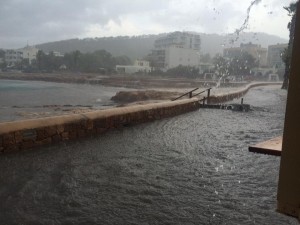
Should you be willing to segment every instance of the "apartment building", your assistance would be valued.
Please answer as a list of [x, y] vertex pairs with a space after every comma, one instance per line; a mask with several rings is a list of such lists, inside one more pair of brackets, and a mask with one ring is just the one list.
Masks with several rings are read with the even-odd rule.
[[21, 49], [10, 49], [5, 51], [5, 62], [9, 65], [15, 65], [15, 64], [20, 62], [24, 59], [28, 59], [30, 65], [32, 62], [32, 61], [36, 59], [37, 52], [40, 50], [32, 46], [27, 46]]
[[151, 57], [153, 62], [153, 65], [156, 69], [165, 70], [176, 67], [180, 65], [187, 66], [199, 66], [200, 58], [200, 46], [201, 44], [200, 35], [186, 32], [175, 32], [167, 35], [156, 40], [154, 44], [154, 48], [152, 51]]

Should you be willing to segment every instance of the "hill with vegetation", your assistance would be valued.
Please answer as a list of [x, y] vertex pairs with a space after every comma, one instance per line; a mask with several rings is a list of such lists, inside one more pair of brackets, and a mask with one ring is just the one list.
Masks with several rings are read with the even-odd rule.
[[[154, 41], [159, 38], [167, 35], [169, 33], [162, 33], [164, 34], [152, 35], [130, 36], [107, 37], [63, 40], [36, 45], [37, 47], [45, 52], [56, 51], [63, 53], [66, 53], [78, 50], [83, 53], [94, 52], [98, 50], [105, 50], [109, 52], [114, 56], [119, 56], [126, 55], [132, 60], [143, 58], [149, 54], [153, 48]], [[208, 53], [212, 56], [221, 52], [222, 54], [223, 48], [239, 46], [242, 43], [246, 43], [251, 42], [255, 44], [259, 44], [263, 47], [267, 47], [269, 45], [280, 43], [286, 43], [289, 41], [276, 36], [263, 33], [242, 33], [238, 38], [233, 35], [228, 34], [224, 35], [214, 34], [208, 34], [200, 33], [201, 41], [201, 54], [206, 54]]]

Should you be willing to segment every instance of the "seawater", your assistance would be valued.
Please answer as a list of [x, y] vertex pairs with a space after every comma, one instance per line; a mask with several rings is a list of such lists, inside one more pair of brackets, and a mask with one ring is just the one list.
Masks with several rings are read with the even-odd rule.
[[80, 84], [73, 84], [49, 82], [37, 81], [26, 81], [4, 80], [0, 80], [0, 121], [11, 121], [22, 118], [20, 114], [40, 112], [46, 112], [54, 109], [46, 106], [55, 106], [58, 108], [62, 109], [65, 105], [77, 107], [83, 106], [95, 109], [101, 109], [117, 105], [109, 99], [117, 92], [125, 88], [119, 88], [105, 87], [100, 85]]
[[100, 136], [78, 141], [65, 143], [19, 153], [0, 156], [0, 220], [2, 224], [298, 224], [296, 219], [276, 213], [276, 199], [280, 157], [249, 153], [247, 146], [282, 134], [286, 99], [286, 93], [279, 86], [252, 88], [244, 98], [244, 102], [252, 105], [252, 112], [239, 112], [211, 109], [202, 109], [175, 117], [113, 131]]

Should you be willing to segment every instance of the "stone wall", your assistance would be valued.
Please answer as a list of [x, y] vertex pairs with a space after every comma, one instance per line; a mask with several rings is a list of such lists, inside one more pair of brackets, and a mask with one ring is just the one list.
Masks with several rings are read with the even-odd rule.
[[149, 122], [155, 120], [173, 116], [181, 114], [195, 110], [199, 108], [199, 103], [196, 98], [191, 99], [169, 102], [132, 106], [102, 110], [80, 114], [44, 118], [20, 121], [1, 123], [0, 126], [0, 153], [19, 151], [31, 148], [54, 143], [81, 138], [89, 136], [101, 134], [109, 130], [140, 123]]
[[210, 96], [209, 100], [208, 100], [210, 104], [217, 104], [222, 103], [236, 99], [241, 97], [244, 95], [252, 88], [260, 86], [275, 85], [282, 85], [282, 83], [280, 82], [276, 83], [272, 82], [258, 82], [256, 83], [251, 83], [247, 85], [247, 86], [235, 91], [224, 94], [222, 94], [214, 95]]

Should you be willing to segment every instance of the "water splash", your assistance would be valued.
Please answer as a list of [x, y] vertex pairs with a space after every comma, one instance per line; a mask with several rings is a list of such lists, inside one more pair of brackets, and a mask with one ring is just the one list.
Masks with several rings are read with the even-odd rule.
[[250, 16], [250, 12], [253, 6], [258, 4], [262, 1], [260, 0], [253, 0], [250, 5], [247, 9], [247, 14], [246, 19], [245, 19], [243, 24], [242, 25], [239, 29], [236, 29], [235, 33], [238, 35], [245, 29], [247, 28]]
[[250, 15], [251, 10], [253, 6], [258, 4], [263, 0], [253, 0], [250, 4], [250, 5], [247, 9], [247, 15], [243, 23], [240, 28], [236, 29], [234, 33], [230, 35], [234, 35], [237, 36], [233, 39], [230, 39], [229, 42], [230, 44], [234, 44], [237, 40], [238, 42], [239, 36], [240, 38], [240, 33], [244, 31], [248, 26]]

